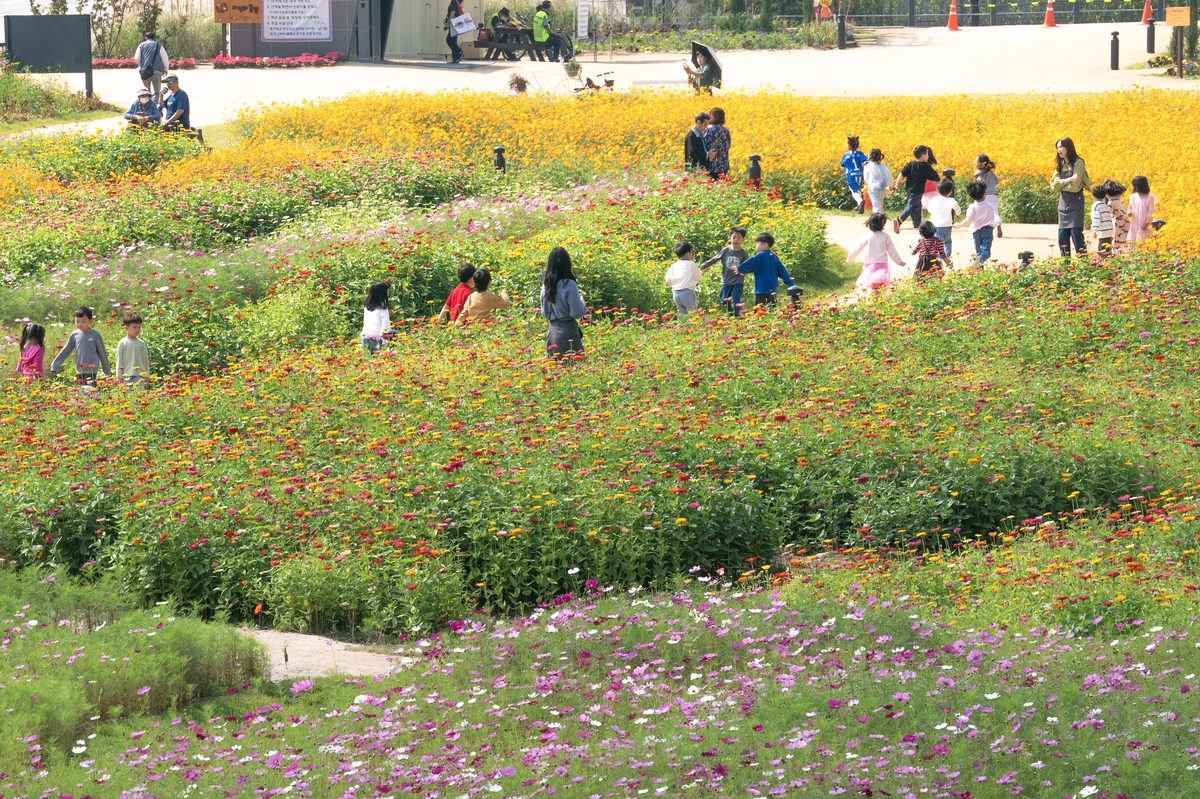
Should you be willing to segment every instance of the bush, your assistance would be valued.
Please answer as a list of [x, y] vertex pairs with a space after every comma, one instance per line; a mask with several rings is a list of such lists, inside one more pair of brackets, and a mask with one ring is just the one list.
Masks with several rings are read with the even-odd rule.
[[51, 481], [29, 480], [17, 491], [10, 495], [0, 515], [0, 558], [6, 557], [21, 566], [35, 565], [66, 569], [75, 574], [96, 561], [106, 544], [115, 539], [120, 526], [120, 499], [100, 482], [80, 482], [68, 486]]
[[150, 174], [166, 163], [197, 155], [203, 148], [196, 141], [182, 134], [166, 133], [152, 129], [143, 129], [119, 135], [63, 136], [42, 136], [0, 146], [0, 160], [16, 160], [31, 166], [43, 175], [68, 185], [81, 181], [106, 181], [138, 174]]
[[1057, 194], [1049, 190], [1046, 181], [1031, 177], [1022, 177], [1003, 182], [999, 188], [1001, 218], [1005, 221], [1030, 224], [1048, 224], [1057, 222]]
[[67, 114], [111, 107], [92, 99], [86, 98], [83, 93], [70, 90], [61, 78], [20, 74], [14, 71], [0, 68], [0, 123], [6, 124], [37, 119], [47, 119]]

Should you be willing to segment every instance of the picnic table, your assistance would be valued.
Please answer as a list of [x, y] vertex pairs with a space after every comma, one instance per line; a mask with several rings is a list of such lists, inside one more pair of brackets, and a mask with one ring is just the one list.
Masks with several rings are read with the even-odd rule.
[[549, 44], [536, 42], [533, 37], [533, 29], [529, 27], [503, 27], [493, 30], [492, 37], [487, 40], [478, 40], [473, 44], [478, 48], [487, 48], [483, 60], [498, 60], [505, 54], [514, 54], [517, 60], [526, 55], [532, 60], [546, 61], [545, 55]]

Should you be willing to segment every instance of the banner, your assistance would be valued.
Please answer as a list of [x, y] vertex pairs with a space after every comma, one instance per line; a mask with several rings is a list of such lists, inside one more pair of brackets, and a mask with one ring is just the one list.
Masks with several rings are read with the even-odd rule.
[[262, 4], [263, 23], [261, 40], [265, 42], [329, 42], [333, 40], [331, 18], [331, 0], [265, 0]]
[[589, 0], [577, 0], [576, 15], [577, 13], [577, 26], [576, 39], [580, 40], [589, 38], [589, 27], [588, 23], [590, 10], [589, 9]]
[[229, 24], [242, 23], [259, 24], [263, 22], [262, 7], [259, 1], [247, 2], [247, 0], [215, 0], [214, 11], [214, 23], [219, 24]]

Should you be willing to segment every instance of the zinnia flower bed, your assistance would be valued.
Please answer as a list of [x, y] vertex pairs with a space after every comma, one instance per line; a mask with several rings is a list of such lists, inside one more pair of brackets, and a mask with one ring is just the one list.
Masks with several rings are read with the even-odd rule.
[[308, 67], [322, 67], [333, 66], [339, 61], [343, 59], [345, 54], [335, 51], [331, 51], [323, 55], [307, 53], [299, 56], [279, 57], [215, 56], [212, 60], [213, 69], [254, 68], [278, 68], [282, 69]]

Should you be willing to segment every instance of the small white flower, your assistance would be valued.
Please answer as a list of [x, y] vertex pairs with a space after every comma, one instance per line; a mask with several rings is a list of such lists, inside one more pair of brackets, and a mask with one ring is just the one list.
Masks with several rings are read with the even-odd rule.
[[581, 570], [577, 567], [575, 567], [568, 570], [568, 575], [572, 575], [576, 574]]

